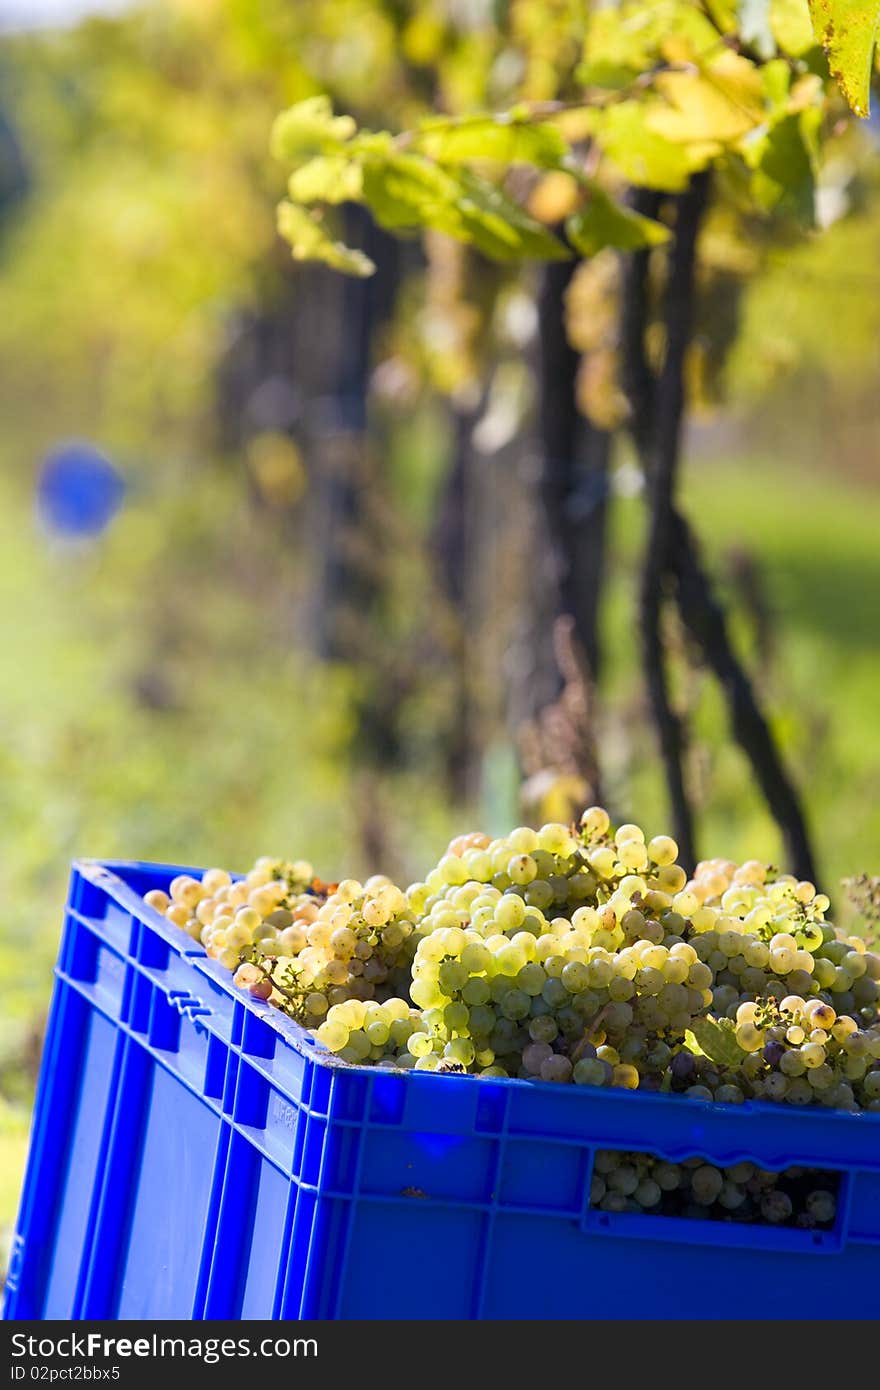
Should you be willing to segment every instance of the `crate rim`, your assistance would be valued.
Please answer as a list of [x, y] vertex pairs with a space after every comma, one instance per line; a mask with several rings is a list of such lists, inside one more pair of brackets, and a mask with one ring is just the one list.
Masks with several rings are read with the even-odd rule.
[[[407, 1084], [479, 1082], [481, 1077], [368, 1066], [344, 1062], [328, 1051], [303, 1027], [272, 1006], [233, 986], [231, 974], [208, 956], [200, 944], [154, 909], [115, 870], [155, 871], [161, 874], [187, 874], [198, 878], [206, 869], [149, 861], [78, 857], [71, 861], [71, 871], [105, 890], [117, 903], [141, 918], [147, 913], [149, 923], [178, 953], [189, 957], [200, 971], [217, 984], [228, 997], [271, 1026], [303, 1058], [325, 1068], [369, 1078], [386, 1076], [407, 1079]], [[851, 1126], [857, 1124], [880, 1127], [880, 1113], [864, 1111], [851, 1112], [812, 1106], [794, 1106], [751, 1100], [736, 1104], [704, 1101], [697, 1098], [612, 1087], [567, 1086], [512, 1077], [488, 1078], [493, 1085], [530, 1093], [577, 1093], [587, 1102], [600, 1098], [604, 1104], [631, 1105], [634, 1101], [645, 1107], [646, 1119], [659, 1105], [661, 1113], [731, 1115], [738, 1114], [778, 1116], [785, 1113], [794, 1123]], [[245, 876], [233, 873], [233, 879]]]

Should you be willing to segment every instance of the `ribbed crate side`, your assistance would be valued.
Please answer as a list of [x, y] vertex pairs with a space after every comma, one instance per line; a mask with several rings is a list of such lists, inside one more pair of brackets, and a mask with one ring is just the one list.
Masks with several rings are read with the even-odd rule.
[[125, 1236], [120, 1254], [117, 1286], [109, 1295], [116, 1298], [112, 1315], [121, 1319], [193, 1318], [197, 1284], [222, 1122], [212, 1109], [197, 1100], [189, 1090], [141, 1049], [145, 1080], [141, 1093], [145, 1107], [142, 1144], [131, 1155], [135, 1171], [128, 1208], [121, 1200], [117, 1214], [107, 1216], [113, 1232], [123, 1232]]
[[74, 1316], [77, 1285], [87, 1253], [88, 1224], [106, 1114], [111, 1100], [117, 1036], [112, 1024], [60, 979], [56, 984], [33, 1119], [32, 1139], [18, 1224], [17, 1251], [18, 1274], [13, 1269], [7, 1290], [6, 1316], [21, 1319], [54, 1317], [68, 1319]]
[[[672, 1236], [667, 1242], [639, 1242], [582, 1233], [570, 1222], [548, 1222], [541, 1217], [507, 1214], [496, 1217], [484, 1297], [479, 1315], [484, 1318], [591, 1319], [769, 1319], [810, 1316], [811, 1309], [823, 1318], [876, 1318], [878, 1310], [877, 1280], [880, 1264], [877, 1248], [850, 1246], [841, 1255], [815, 1258], [802, 1252], [689, 1245]], [[808, 1309], [794, 1291], [809, 1289]], [[667, 1218], [645, 1217], [659, 1223]]]
[[[474, 1317], [482, 1246], [486, 1239], [486, 1219], [480, 1211], [452, 1204], [442, 1207], [414, 1199], [403, 1205], [366, 1200], [354, 1203], [350, 1211], [351, 1233], [344, 1275], [337, 1293], [333, 1316], [343, 1319], [373, 1318], [394, 1321], [406, 1319], [466, 1319]], [[523, 1239], [508, 1272], [511, 1279], [529, 1283], [535, 1276], [531, 1249]]]
[[[82, 1008], [86, 1038], [79, 1069], [68, 1054], [63, 1064], [80, 1083], [72, 1128], [66, 1143], [66, 1170], [57, 1190], [58, 1225], [55, 1234], [50, 1277], [47, 1281], [44, 1318], [67, 1318], [75, 1316], [75, 1300], [82, 1263], [88, 1258], [87, 1231], [95, 1183], [99, 1173], [99, 1157], [106, 1114], [112, 1101], [112, 1083], [117, 1035], [111, 1021], [79, 999], [78, 1007]], [[65, 1143], [59, 1133], [58, 1142]]]
[[263, 1157], [246, 1136], [232, 1132], [222, 1176], [222, 1188], [215, 1237], [210, 1256], [210, 1274], [203, 1316], [211, 1319], [262, 1318], [271, 1315], [278, 1279], [285, 1212], [290, 1184], [287, 1176]]

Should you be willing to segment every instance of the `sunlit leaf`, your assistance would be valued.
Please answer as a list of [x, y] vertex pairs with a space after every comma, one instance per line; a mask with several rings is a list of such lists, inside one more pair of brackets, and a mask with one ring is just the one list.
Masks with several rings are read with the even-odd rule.
[[325, 202], [335, 204], [350, 200], [358, 200], [361, 196], [363, 180], [361, 165], [344, 155], [316, 156], [294, 171], [288, 185], [291, 198], [300, 203]]
[[591, 10], [586, 33], [583, 59], [578, 71], [578, 79], [583, 85], [615, 89], [627, 86], [663, 58], [671, 61], [673, 56], [667, 45], [672, 41], [676, 47], [675, 60], [693, 60], [718, 46], [718, 31], [708, 17], [687, 0], [624, 0], [623, 4], [601, 6]]
[[777, 44], [784, 53], [792, 57], [800, 57], [816, 46], [817, 41], [813, 29], [808, 0], [770, 0], [770, 24]]
[[693, 1020], [685, 1039], [693, 1038], [698, 1045], [696, 1051], [701, 1052], [714, 1062], [723, 1066], [736, 1067], [740, 1065], [747, 1054], [737, 1044], [735, 1036], [736, 1025], [733, 1020], [726, 1018], [707, 1018]]
[[776, 58], [762, 65], [761, 74], [765, 95], [771, 107], [781, 112], [788, 104], [791, 87], [791, 68], [787, 60], [783, 58]]
[[684, 190], [695, 165], [692, 153], [671, 142], [648, 126], [648, 107], [636, 101], [624, 101], [596, 113], [595, 136], [598, 145], [629, 182], [641, 186], [672, 192]]
[[356, 122], [349, 116], [334, 116], [329, 98], [322, 95], [301, 101], [279, 114], [274, 123], [271, 135], [271, 149], [274, 157], [287, 162], [299, 162], [323, 153], [332, 153], [356, 132]]
[[753, 64], [736, 54], [726, 53], [723, 58], [701, 72], [668, 72], [657, 75], [655, 85], [668, 104], [667, 109], [655, 104], [651, 111], [650, 127], [674, 143], [734, 143], [765, 119], [764, 94], [759, 73]]
[[786, 115], [771, 128], [761, 146], [753, 180], [753, 192], [758, 204], [766, 210], [793, 216], [809, 228], [814, 225], [815, 216], [816, 137], [820, 114], [816, 109]]
[[378, 158], [366, 161], [363, 173], [363, 194], [377, 221], [389, 230], [437, 225], [436, 218], [447, 213], [461, 193], [461, 182], [452, 174], [438, 167], [421, 155], [408, 152], [390, 151]]
[[706, 0], [706, 8], [718, 28], [725, 33], [735, 33], [737, 29], [738, 0]]
[[464, 195], [458, 206], [466, 238], [494, 259], [504, 260], [529, 259], [552, 260], [566, 259], [569, 253], [559, 240], [495, 185], [467, 170], [461, 172]]
[[442, 164], [456, 164], [473, 160], [489, 160], [505, 164], [526, 163], [545, 168], [556, 168], [567, 153], [567, 144], [559, 129], [550, 123], [536, 122], [509, 113], [500, 115], [476, 115], [455, 119], [431, 119], [424, 122], [416, 132], [414, 148]]
[[284, 200], [278, 207], [278, 229], [281, 236], [289, 242], [294, 259], [300, 261], [318, 261], [340, 271], [360, 277], [368, 276], [375, 271], [375, 265], [364, 253], [334, 240], [327, 232], [321, 223], [313, 218], [307, 210]]
[[810, 10], [815, 31], [826, 51], [832, 73], [838, 80], [851, 109], [859, 116], [865, 117], [869, 114], [871, 81], [874, 51], [880, 29], [880, 0], [810, 0]]
[[606, 247], [612, 247], [621, 250], [635, 250], [661, 244], [669, 239], [669, 230], [659, 222], [618, 204], [599, 185], [593, 184], [585, 207], [568, 218], [565, 225], [569, 243], [583, 256], [593, 256]]
[[522, 259], [559, 259], [569, 255], [558, 239], [494, 184], [466, 168], [443, 169], [417, 153], [392, 151], [387, 156], [365, 163], [363, 193], [378, 222], [389, 229], [431, 228], [473, 245], [490, 258], [502, 261]]

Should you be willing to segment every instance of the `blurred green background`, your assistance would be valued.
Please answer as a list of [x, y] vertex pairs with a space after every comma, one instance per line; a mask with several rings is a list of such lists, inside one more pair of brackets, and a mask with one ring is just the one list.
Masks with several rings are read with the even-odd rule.
[[[319, 89], [390, 120], [416, 102], [428, 21], [450, 7], [343, 0], [321, 3], [158, 0], [80, 19], [58, 4], [62, 24], [10, 24], [0, 36], [0, 817], [3, 838], [0, 998], [0, 1231], [14, 1220], [32, 1088], [71, 858], [112, 857], [243, 868], [260, 853], [309, 858], [324, 877], [381, 869], [409, 881], [435, 860], [453, 832], [478, 824], [491, 831], [558, 808], [553, 758], [522, 754], [534, 582], [541, 569], [530, 466], [535, 270], [504, 276], [489, 307], [462, 291], [460, 265], [404, 246], [394, 270], [395, 299], [374, 339], [362, 400], [338, 367], [355, 324], [347, 288], [327, 272], [292, 267], [273, 230], [283, 176], [267, 155], [270, 121], [283, 105]], [[745, 271], [735, 340], [710, 388], [697, 363], [683, 494], [809, 813], [825, 888], [835, 896], [842, 876], [877, 870], [880, 838], [880, 390], [880, 207], [870, 128], [823, 173], [824, 235], [801, 238]], [[638, 670], [633, 610], [642, 521], [639, 472], [623, 447], [615, 456], [608, 580], [601, 618], [606, 663], [594, 721], [606, 799], [620, 817], [665, 829], [664, 794]], [[683, 650], [676, 685], [690, 731], [689, 775], [703, 853], [779, 860], [779, 839], [729, 733], [715, 686]], [[126, 484], [122, 508], [99, 535], [63, 537], [37, 514], [37, 485], [46, 456], [72, 440], [105, 454]], [[437, 520], [463, 427], [475, 445], [467, 520], [471, 553], [464, 596], [445, 577]], [[465, 103], [481, 81], [494, 37], [486, 6], [474, 6], [444, 76]]]

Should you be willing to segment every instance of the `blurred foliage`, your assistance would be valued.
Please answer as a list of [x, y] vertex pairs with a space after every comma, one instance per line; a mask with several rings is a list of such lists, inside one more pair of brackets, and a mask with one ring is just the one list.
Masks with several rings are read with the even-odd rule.
[[[602, 108], [603, 170], [589, 189], [558, 167], [538, 167], [555, 136], [490, 125], [491, 140], [530, 139], [531, 174], [507, 191], [544, 236], [567, 217], [586, 252], [634, 234], [619, 194], [640, 144], [657, 150], [630, 95], [632, 40], [620, 59], [616, 26], [635, 6], [596, 10], [572, 0], [314, 0], [154, 0], [120, 16], [0, 40], [0, 106], [17, 138], [30, 186], [0, 208], [0, 602], [4, 661], [0, 684], [0, 821], [6, 838], [0, 924], [0, 1173], [16, 1168], [71, 857], [78, 855], [243, 866], [263, 851], [308, 856], [328, 876], [376, 867], [410, 879], [469, 821], [496, 831], [517, 817], [518, 773], [506, 707], [536, 576], [530, 466], [535, 320], [533, 270], [478, 261], [437, 230], [403, 264], [393, 314], [383, 327], [370, 380], [369, 521], [358, 541], [378, 579], [379, 598], [355, 617], [356, 644], [372, 661], [321, 661], [304, 615], [313, 594], [328, 443], [316, 430], [243, 419], [229, 365], [276, 312], [282, 344], [300, 334], [304, 370], [347, 325], [335, 279], [293, 266], [274, 226], [286, 174], [267, 146], [276, 112], [325, 93], [360, 128], [420, 129], [424, 160], [459, 181], [475, 112], [574, 100], [587, 77], [611, 97]], [[876, 867], [880, 769], [875, 597], [879, 589], [876, 460], [878, 344], [878, 192], [873, 127], [838, 126], [842, 100], [822, 97], [826, 156], [806, 169], [822, 235], [805, 229], [797, 197], [771, 225], [753, 203], [755, 166], [723, 157], [724, 194], [701, 239], [701, 318], [689, 371], [699, 410], [684, 490], [734, 611], [738, 641], [751, 657], [817, 830], [826, 883]], [[624, 452], [616, 461], [610, 581], [602, 617], [608, 674], [597, 719], [608, 801], [660, 831], [664, 798], [638, 674], [631, 608], [641, 532], [640, 477]], [[453, 620], [432, 572], [431, 532], [457, 429], [477, 459], [468, 517], [479, 566], [464, 636], [482, 776], [467, 807], [451, 806], [443, 761], [460, 721], [452, 675]], [[689, 775], [704, 817], [704, 853], [778, 856], [778, 840], [726, 730], [718, 699], [675, 632], [677, 692], [694, 736]], [[37, 526], [33, 495], [39, 465], [49, 449], [68, 437], [93, 440], [125, 474], [129, 497], [103, 538], [64, 546]], [[581, 406], [609, 424], [618, 412], [611, 319], [617, 259], [603, 252], [580, 266], [568, 298], [570, 335], [585, 352]], [[823, 67], [801, 0], [773, 0], [773, 41], [812, 71]], [[364, 694], [383, 696], [394, 718], [394, 754], [365, 761]], [[561, 790], [534, 770], [527, 809], [538, 819], [557, 814]], [[659, 1], [643, 39], [649, 59], [667, 27]], [[326, 385], [316, 368], [304, 414], [321, 419]], [[679, 123], [704, 88], [666, 92]], [[593, 135], [569, 112], [558, 116], [567, 141]], [[665, 174], [685, 166], [667, 126]], [[0, 1228], [8, 1218], [18, 1180], [0, 1189]], [[334, 170], [322, 165], [307, 175], [326, 196]], [[795, 128], [775, 120], [784, 165]], [[772, 202], [776, 149], [761, 184]], [[715, 145], [741, 138], [717, 127]]]
[[[434, 228], [465, 242], [493, 260], [558, 259], [573, 251], [588, 256], [608, 247], [632, 250], [666, 239], [656, 225], [613, 200], [621, 182], [674, 194], [686, 187], [692, 175], [711, 166], [727, 175], [719, 184], [733, 208], [814, 225], [815, 181], [822, 139], [839, 135], [842, 102], [810, 23], [807, 0], [760, 0], [741, 6], [680, 0], [621, 0], [615, 5], [583, 5], [577, 23], [568, 8], [545, 0], [533, 0], [537, 27], [526, 36], [526, 53], [538, 29], [582, 45], [579, 63], [558, 62], [554, 83], [534, 102], [525, 86], [514, 105], [496, 114], [467, 111], [424, 115], [408, 129], [363, 130], [350, 115], [333, 116], [329, 97], [312, 97], [281, 112], [274, 129], [273, 152], [292, 169], [278, 224], [296, 259], [321, 261], [358, 276], [373, 272], [368, 259], [335, 240], [329, 210], [343, 200], [363, 201], [380, 224], [392, 230]], [[813, 0], [822, 15], [817, 23], [848, 101], [859, 114], [866, 115], [876, 21], [874, 0]], [[565, 218], [562, 240], [542, 229], [515, 193], [528, 194], [538, 177], [567, 178], [573, 186], [573, 208]], [[499, 59], [522, 58], [521, 36], [500, 20], [496, 37]], [[445, 53], [434, 58], [441, 71]]]

